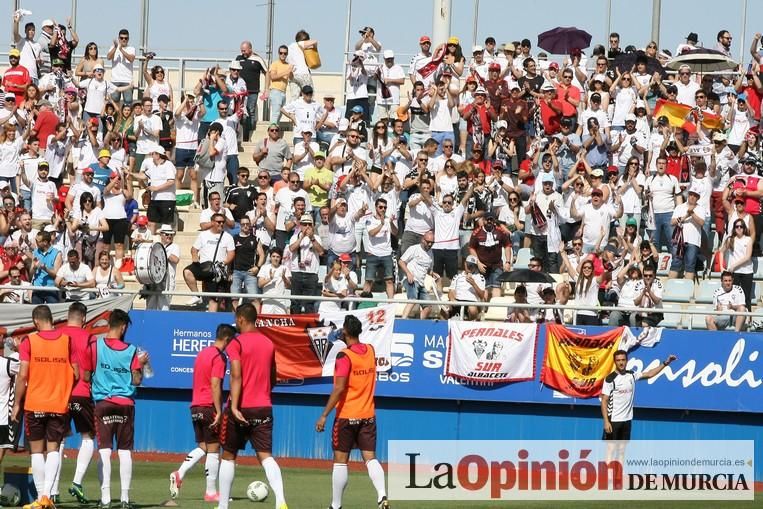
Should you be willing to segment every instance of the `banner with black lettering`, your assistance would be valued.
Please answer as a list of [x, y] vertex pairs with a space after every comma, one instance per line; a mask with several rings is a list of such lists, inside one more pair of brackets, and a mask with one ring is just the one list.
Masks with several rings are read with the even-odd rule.
[[446, 375], [466, 380], [499, 383], [533, 380], [535, 373], [535, 361], [537, 337], [537, 324], [497, 323], [488, 325], [482, 322], [449, 321], [449, 335], [445, 371]]

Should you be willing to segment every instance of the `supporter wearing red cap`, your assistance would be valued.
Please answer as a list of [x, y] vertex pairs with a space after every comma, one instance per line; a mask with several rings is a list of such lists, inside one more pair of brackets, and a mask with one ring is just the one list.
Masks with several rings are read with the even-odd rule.
[[484, 152], [491, 132], [491, 122], [496, 121], [498, 117], [496, 111], [487, 101], [487, 93], [484, 88], [480, 87], [474, 93], [474, 102], [468, 105], [461, 110], [461, 115], [467, 122], [467, 130], [466, 157], [471, 158], [472, 147], [479, 145]]
[[556, 87], [550, 82], [545, 82], [541, 88], [542, 96], [540, 103], [540, 112], [546, 135], [554, 135], [560, 131], [560, 122], [562, 115], [562, 101], [556, 97]]
[[409, 78], [412, 85], [419, 81], [424, 82], [425, 86], [428, 86], [434, 78], [435, 73], [425, 78], [420, 75], [418, 71], [431, 62], [432, 58], [431, 47], [431, 39], [426, 35], [422, 35], [419, 40], [420, 52], [413, 57], [409, 65]]
[[501, 77], [501, 65], [497, 62], [493, 62], [488, 65], [488, 79], [484, 82], [484, 87], [487, 91], [490, 104], [496, 111], [499, 111], [503, 100], [509, 99], [509, 92], [508, 83]]
[[9, 51], [9, 67], [3, 75], [2, 82], [3, 89], [7, 92], [12, 93], [16, 96], [16, 102], [20, 105], [24, 98], [24, 94], [26, 90], [26, 86], [31, 83], [31, 81], [28, 69], [20, 64], [20, 51], [14, 48]]

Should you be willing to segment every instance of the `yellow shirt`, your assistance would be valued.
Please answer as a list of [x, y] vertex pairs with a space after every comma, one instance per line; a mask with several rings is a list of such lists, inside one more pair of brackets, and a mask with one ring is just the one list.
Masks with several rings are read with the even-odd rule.
[[[305, 172], [305, 180], [314, 179], [324, 185], [331, 185], [334, 177], [333, 171], [324, 166], [321, 170], [313, 166]], [[311, 203], [313, 207], [321, 207], [328, 204], [328, 193], [329, 192], [317, 185], [312, 185], [307, 191]]]
[[[289, 76], [287, 75], [279, 79], [273, 80], [271, 78], [270, 88], [284, 92], [286, 91]], [[274, 71], [280, 74], [288, 72], [289, 64], [280, 62], [279, 60], [272, 63], [270, 67], [269, 71]]]

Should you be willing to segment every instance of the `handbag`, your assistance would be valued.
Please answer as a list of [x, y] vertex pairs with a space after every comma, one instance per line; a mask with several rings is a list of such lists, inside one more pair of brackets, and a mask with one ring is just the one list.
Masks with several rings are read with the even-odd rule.
[[215, 260], [224, 231], [221, 233], [216, 244], [215, 250], [211, 261], [201, 262], [200, 265], [200, 280], [204, 281], [217, 283], [221, 281], [219, 278], [219, 270], [216, 266]]

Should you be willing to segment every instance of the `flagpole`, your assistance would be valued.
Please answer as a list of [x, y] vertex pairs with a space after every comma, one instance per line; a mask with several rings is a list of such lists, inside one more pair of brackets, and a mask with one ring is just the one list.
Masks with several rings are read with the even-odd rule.
[[739, 38], [740, 36], [740, 41], [739, 52], [740, 56], [739, 59], [739, 63], [742, 64], [744, 59], [745, 45], [745, 37], [747, 18], [747, 0], [742, 0], [742, 23]]

